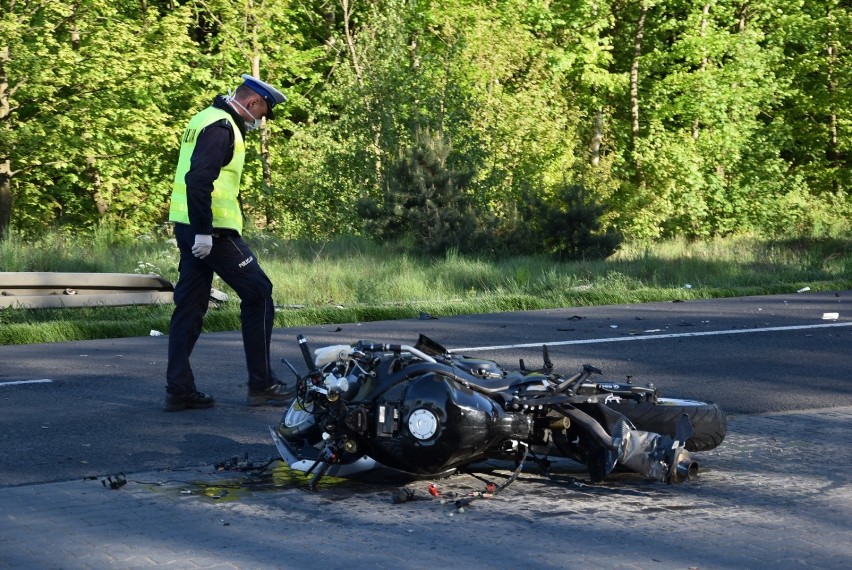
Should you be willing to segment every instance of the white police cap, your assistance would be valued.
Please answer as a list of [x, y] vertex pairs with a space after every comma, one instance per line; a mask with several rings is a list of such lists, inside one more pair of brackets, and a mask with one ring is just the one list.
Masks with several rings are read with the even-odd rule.
[[267, 119], [274, 119], [273, 109], [274, 105], [285, 102], [288, 99], [280, 91], [269, 84], [248, 74], [242, 74], [243, 84], [258, 94], [266, 101], [268, 108]]

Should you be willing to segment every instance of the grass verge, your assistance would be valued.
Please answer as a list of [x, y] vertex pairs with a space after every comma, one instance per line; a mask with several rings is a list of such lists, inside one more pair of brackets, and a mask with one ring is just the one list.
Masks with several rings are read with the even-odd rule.
[[[563, 262], [541, 257], [497, 259], [463, 257], [452, 253], [442, 258], [418, 258], [404, 252], [352, 238], [319, 244], [285, 242], [263, 234], [248, 239], [275, 287], [276, 326], [283, 327], [416, 318], [423, 312], [438, 316], [569, 307], [791, 293], [808, 286], [813, 291], [852, 289], [852, 239], [767, 241], [744, 237], [698, 242], [676, 240], [653, 244], [628, 244], [606, 261]], [[82, 242], [51, 235], [37, 244], [9, 238], [0, 242], [3, 271], [62, 271], [156, 273], [174, 282], [177, 277], [177, 251], [169, 239], [151, 237], [120, 245], [103, 238]], [[123, 307], [95, 307], [68, 309], [0, 309], [0, 345], [39, 343], [148, 335], [153, 330], [168, 333], [172, 305]], [[205, 332], [239, 330], [239, 302], [234, 293], [218, 278], [213, 286], [229, 294], [229, 300], [211, 308], [205, 320]]]

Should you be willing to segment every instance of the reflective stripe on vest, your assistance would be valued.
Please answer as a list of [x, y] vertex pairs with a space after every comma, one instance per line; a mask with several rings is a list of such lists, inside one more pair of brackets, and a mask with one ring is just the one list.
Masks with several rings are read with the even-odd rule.
[[169, 221], [189, 224], [189, 220], [185, 177], [190, 168], [192, 155], [196, 145], [197, 138], [203, 129], [216, 122], [225, 119], [230, 123], [234, 134], [234, 150], [232, 160], [221, 169], [218, 177], [213, 183], [214, 188], [211, 197], [211, 207], [213, 218], [212, 227], [233, 229], [242, 234], [243, 223], [238, 198], [241, 175], [245, 158], [245, 145], [241, 134], [231, 115], [224, 110], [213, 107], [208, 107], [194, 116], [190, 121], [181, 139], [180, 153], [172, 191], [169, 215]]

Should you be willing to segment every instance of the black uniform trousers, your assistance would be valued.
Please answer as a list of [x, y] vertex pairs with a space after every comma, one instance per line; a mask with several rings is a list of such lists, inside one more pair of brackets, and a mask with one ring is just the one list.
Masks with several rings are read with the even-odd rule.
[[253, 252], [235, 231], [226, 231], [214, 235], [211, 253], [205, 259], [198, 259], [191, 252], [195, 239], [195, 233], [189, 225], [175, 223], [174, 233], [180, 253], [179, 278], [174, 291], [175, 308], [171, 320], [168, 339], [167, 392], [173, 394], [186, 394], [198, 391], [190, 362], [190, 356], [201, 333], [203, 320], [208, 308], [214, 272], [237, 293], [241, 301], [241, 328], [248, 374], [249, 389], [264, 389], [278, 381], [271, 367], [270, 346], [274, 317], [271, 282], [260, 266]]

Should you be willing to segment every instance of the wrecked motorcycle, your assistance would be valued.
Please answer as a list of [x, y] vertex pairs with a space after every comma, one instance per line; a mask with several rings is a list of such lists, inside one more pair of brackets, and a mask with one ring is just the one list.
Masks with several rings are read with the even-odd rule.
[[414, 346], [363, 341], [319, 348], [312, 355], [305, 336], [297, 337], [308, 371], [303, 377], [285, 360], [297, 378], [296, 396], [278, 425], [269, 429], [280, 455], [292, 469], [308, 474], [313, 490], [325, 475], [348, 478], [381, 474], [419, 479], [445, 477], [483, 460], [500, 459], [514, 461], [518, 471], [530, 459], [546, 471], [550, 457], [564, 457], [586, 465], [591, 482], [600, 482], [616, 469], [629, 471], [667, 483], [679, 483], [697, 474], [698, 467], [690, 452], [711, 450], [722, 442], [727, 429], [725, 415], [717, 404], [660, 397], [654, 386], [592, 380], [602, 372], [588, 364], [568, 378], [554, 371], [546, 345], [542, 346], [544, 364], [540, 369], [527, 369], [522, 359], [517, 369], [507, 370], [494, 361], [457, 355], [422, 334]]

